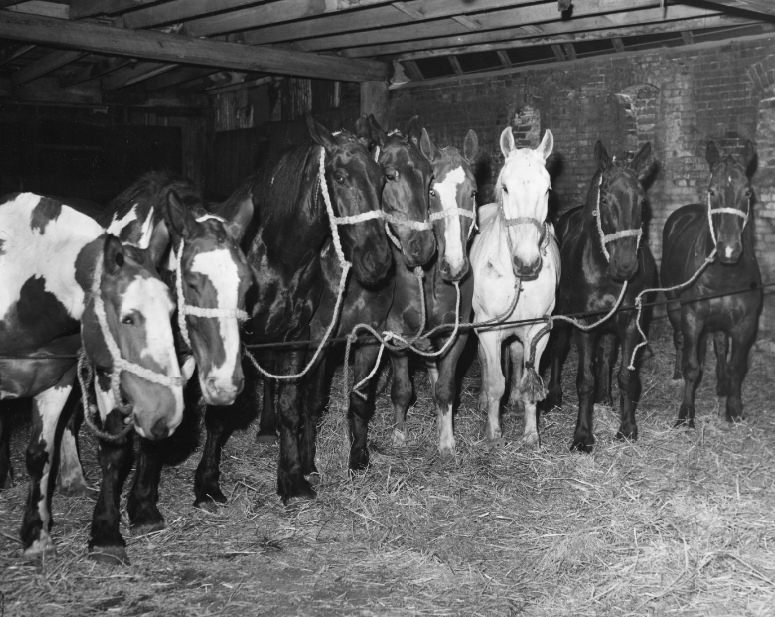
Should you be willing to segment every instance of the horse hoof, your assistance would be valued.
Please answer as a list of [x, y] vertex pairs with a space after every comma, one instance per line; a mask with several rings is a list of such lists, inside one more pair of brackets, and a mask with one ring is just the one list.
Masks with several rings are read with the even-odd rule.
[[112, 545], [108, 546], [95, 546], [89, 549], [89, 558], [101, 564], [114, 565], [119, 565], [128, 566], [130, 563], [125, 547]]
[[591, 454], [593, 450], [593, 443], [588, 443], [584, 440], [574, 440], [573, 444], [569, 447], [571, 451], [576, 451], [588, 454]]
[[58, 485], [57, 490], [60, 494], [69, 497], [85, 497], [94, 496], [97, 491], [95, 489], [84, 482], [79, 480], [80, 481], [69, 482]]
[[39, 559], [45, 555], [50, 556], [56, 554], [56, 548], [51, 538], [47, 532], [41, 530], [40, 537], [36, 540], [28, 547], [23, 550], [23, 558], [26, 560], [35, 560]]
[[368, 468], [370, 459], [368, 450], [365, 448], [361, 450], [351, 452], [349, 460], [349, 469], [353, 471], [362, 471]]
[[529, 433], [523, 435], [521, 442], [524, 446], [537, 450], [540, 449], [540, 438], [537, 432]]
[[456, 453], [455, 448], [455, 444], [451, 444], [453, 445], [439, 446], [438, 451], [439, 457], [443, 460], [451, 460], [455, 459], [455, 455]]
[[296, 477], [288, 476], [282, 479], [278, 478], [278, 494], [281, 498], [284, 505], [288, 504], [289, 500], [294, 499], [316, 499], [316, 492], [308, 481], [302, 477]]
[[394, 427], [392, 441], [394, 448], [401, 448], [406, 446], [407, 439], [407, 435], [405, 431], [395, 428]]
[[637, 429], [631, 431], [625, 431], [619, 430], [616, 434], [616, 439], [619, 440], [637, 441], [638, 435]]
[[276, 444], [278, 441], [278, 436], [274, 433], [264, 433], [259, 431], [256, 435], [255, 439], [257, 443], [264, 444]]
[[499, 437], [497, 438], [489, 439], [487, 444], [490, 451], [498, 450], [504, 448], [507, 444], [507, 440], [503, 437]]
[[225, 504], [228, 500], [219, 489], [214, 489], [196, 497], [194, 504], [195, 507], [207, 510], [213, 513], [216, 509], [216, 504]]
[[307, 480], [312, 487], [316, 487], [320, 485], [322, 480], [320, 474], [316, 469], [305, 476]]
[[695, 429], [695, 424], [694, 419], [679, 418], [674, 424], [674, 428], [688, 428]]
[[141, 536], [166, 529], [166, 522], [162, 519], [162, 520], [133, 523], [129, 524], [134, 536]]

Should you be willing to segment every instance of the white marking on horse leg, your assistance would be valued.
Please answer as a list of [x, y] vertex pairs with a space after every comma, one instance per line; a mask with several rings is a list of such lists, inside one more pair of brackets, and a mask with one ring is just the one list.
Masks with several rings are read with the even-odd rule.
[[434, 363], [428, 362], [426, 365], [430, 384], [432, 393], [436, 394], [435, 393], [435, 388], [438, 381], [439, 375], [439, 371], [437, 365]]
[[522, 441], [529, 446], [540, 446], [540, 439], [537, 424], [537, 406], [535, 402], [524, 401], [525, 409], [525, 423]]
[[500, 423], [500, 403], [505, 390], [505, 380], [501, 368], [501, 354], [502, 340], [499, 331], [478, 331], [479, 341], [479, 355], [482, 380], [480, 398], [480, 406], [487, 410], [488, 418], [485, 432], [487, 439], [492, 440], [500, 439], [502, 435]]
[[510, 379], [509, 406], [516, 406], [522, 401], [521, 390], [521, 382], [523, 373], [524, 353], [524, 348], [520, 340], [515, 340], [509, 346], [510, 371]]
[[454, 455], [456, 443], [454, 438], [452, 416], [453, 412], [452, 408], [452, 404], [447, 404], [446, 407], [439, 405], [437, 408], [437, 416], [439, 435], [439, 444], [438, 448], [441, 455]]
[[84, 476], [83, 469], [79, 458], [76, 439], [69, 426], [64, 428], [60, 445], [60, 458], [58, 474], [58, 484], [59, 488], [67, 492], [82, 492], [89, 488]]

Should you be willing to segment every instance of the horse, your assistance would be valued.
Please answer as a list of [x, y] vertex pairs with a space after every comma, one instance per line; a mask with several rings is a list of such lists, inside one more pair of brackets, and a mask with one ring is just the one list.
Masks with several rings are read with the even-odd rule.
[[[397, 275], [396, 292], [388, 318], [388, 330], [400, 333], [413, 342], [410, 347], [393, 345], [389, 347], [393, 378], [391, 396], [394, 415], [393, 445], [400, 448], [407, 442], [406, 415], [414, 392], [409, 373], [409, 354], [419, 350], [427, 365], [436, 410], [438, 429], [438, 451], [443, 456], [454, 456], [455, 442], [453, 427], [453, 408], [456, 396], [456, 377], [458, 362], [468, 341], [468, 330], [455, 327], [470, 319], [474, 284], [468, 254], [468, 244], [475, 226], [476, 182], [472, 168], [478, 149], [478, 138], [473, 130], [466, 131], [462, 152], [453, 146], [437, 148], [425, 130], [410, 132], [424, 156], [431, 162], [433, 177], [430, 188], [430, 220], [436, 240], [437, 249], [435, 257], [424, 269], [422, 293], [418, 293], [418, 282], [406, 268]], [[424, 335], [415, 342], [411, 339], [424, 329]]]
[[539, 444], [537, 402], [545, 397], [544, 384], [536, 370], [548, 342], [548, 319], [555, 305], [555, 294], [560, 274], [559, 250], [551, 225], [547, 221], [551, 179], [545, 163], [553, 148], [553, 134], [547, 129], [537, 148], [516, 148], [512, 127], [506, 127], [500, 135], [500, 147], [505, 160], [495, 185], [496, 202], [479, 208], [480, 233], [474, 239], [470, 256], [474, 281], [473, 300], [482, 384], [479, 399], [479, 410], [487, 413], [486, 437], [493, 446], [501, 443], [500, 405], [505, 391], [505, 379], [501, 362], [504, 344], [507, 344], [514, 374], [512, 382], [516, 386], [511, 396], [524, 407], [525, 423], [522, 441], [531, 447]]
[[[325, 291], [336, 294], [344, 281], [340, 278], [333, 290], [323, 273], [320, 255], [327, 239], [332, 238], [338, 256], [350, 263], [355, 279], [366, 286], [376, 286], [386, 277], [393, 263], [383, 225], [380, 198], [385, 180], [379, 166], [365, 146], [349, 131], [332, 132], [308, 115], [307, 126], [313, 143], [294, 148], [282, 154], [277, 161], [268, 160], [248, 182], [253, 196], [253, 220], [257, 219], [255, 236], [250, 241], [247, 257], [256, 277], [257, 293], [252, 313], [244, 328], [246, 345], [310, 339], [310, 324]], [[300, 396], [317, 356], [304, 347], [274, 354], [269, 365], [282, 377], [296, 377], [276, 381], [280, 439], [280, 452], [277, 474], [277, 491], [284, 503], [294, 497], [313, 498], [316, 493], [304, 475], [303, 446], [300, 442], [303, 425]], [[232, 431], [254, 417], [257, 406], [257, 371], [265, 378], [274, 378], [255, 358], [247, 358], [252, 371], [246, 372], [246, 386], [228, 414], [220, 407], [208, 406], [205, 417], [207, 435], [204, 451], [195, 476], [195, 505], [227, 501], [219, 487], [221, 450]], [[218, 212], [230, 221], [228, 207]]]
[[[189, 181], [166, 172], [150, 172], [143, 175], [112, 200], [100, 216], [108, 230], [133, 246], [148, 248], [162, 261], [166, 258], [162, 271], [174, 293], [177, 310], [177, 348], [182, 360], [185, 385], [186, 433], [195, 431], [199, 418], [196, 411], [200, 398], [210, 405], [231, 405], [244, 386], [240, 322], [247, 318], [246, 297], [252, 281], [252, 274], [240, 245], [247, 217], [237, 215], [229, 222], [209, 212], [200, 193]], [[127, 510], [131, 527], [140, 533], [164, 529], [165, 521], [157, 507], [159, 481], [163, 463], [175, 464], [191, 451], [191, 436], [180, 432], [168, 439], [153, 441], [140, 437], [134, 480], [127, 498]], [[110, 556], [124, 563], [128, 562], [119, 529], [120, 513], [116, 507], [103, 513], [93, 521], [91, 540], [93, 554]], [[119, 443], [101, 442], [102, 457], [111, 460], [111, 490], [119, 494], [133, 459], [132, 442], [126, 439]], [[249, 194], [242, 194], [235, 204], [239, 214], [253, 209]]]
[[756, 336], [757, 324], [763, 301], [762, 282], [754, 247], [754, 232], [752, 205], [754, 194], [751, 183], [756, 164], [756, 153], [750, 141], [746, 141], [741, 157], [721, 153], [712, 140], [706, 146], [706, 157], [710, 170], [706, 204], [697, 203], [680, 207], [670, 215], [663, 230], [663, 250], [661, 268], [661, 283], [667, 287], [668, 314], [673, 330], [676, 355], [673, 379], [683, 379], [683, 397], [676, 426], [695, 427], [695, 393], [701, 374], [708, 334], [713, 333], [717, 364], [717, 395], [726, 397], [726, 420], [735, 422], [742, 418], [741, 384], [747, 369], [748, 354]]
[[[373, 152], [383, 171], [385, 180], [381, 204], [386, 220], [385, 227], [392, 244], [393, 258], [397, 268], [377, 286], [361, 284], [357, 279], [350, 281], [346, 289], [335, 333], [339, 338], [366, 328], [375, 333], [385, 329], [388, 316], [401, 283], [401, 273], [425, 266], [436, 254], [436, 241], [429, 218], [430, 192], [433, 171], [428, 154], [428, 145], [423, 152], [419, 139], [421, 128], [416, 118], [411, 119], [406, 134], [396, 130], [385, 132], [373, 115], [360, 117], [356, 123], [356, 133], [364, 145]], [[331, 357], [337, 351], [327, 350], [311, 373], [302, 424], [302, 467], [305, 475], [315, 474], [315, 447], [317, 425], [328, 403], [334, 364]], [[349, 469], [364, 469], [368, 464], [367, 431], [369, 422], [373, 414], [376, 394], [373, 383], [364, 383], [351, 393], [347, 413], [351, 443]], [[334, 293], [342, 270], [332, 243], [328, 241], [321, 252], [322, 270], [328, 282], [320, 305], [311, 322], [312, 340], [322, 340], [328, 325], [335, 317], [338, 294]], [[352, 347], [354, 381], [359, 384], [365, 379], [379, 359], [379, 347], [370, 340]], [[273, 411], [273, 383], [267, 380], [259, 435], [273, 435], [276, 421]], [[411, 288], [416, 294], [418, 282], [411, 276]]]
[[562, 400], [560, 377], [561, 366], [569, 342], [568, 325], [559, 322], [559, 316], [582, 313], [595, 315], [591, 324], [575, 322], [574, 337], [578, 353], [578, 369], [576, 383], [579, 403], [578, 414], [571, 449], [590, 453], [595, 441], [593, 433], [593, 407], [595, 402], [612, 403], [610, 384], [618, 342], [621, 346], [622, 362], [617, 376], [620, 393], [620, 425], [616, 435], [618, 439], [636, 440], [638, 435], [635, 407], [640, 395], [640, 379], [634, 354], [640, 336], [639, 327], [647, 334], [650, 319], [649, 294], [643, 296], [646, 306], [641, 315], [635, 308], [635, 301], [641, 292], [655, 286], [657, 279], [656, 263], [643, 235], [646, 193], [645, 186], [655, 167], [650, 143], [644, 144], [629, 162], [619, 157], [610, 157], [602, 143], [598, 140], [593, 148], [597, 166], [590, 182], [585, 204], [572, 209], [561, 216], [557, 226], [561, 258], [561, 276], [557, 296], [555, 327], [556, 337], [552, 343], [552, 356], [548, 406], [559, 406]]
[[[27, 193], [6, 196], [0, 207], [0, 288], [0, 347], [6, 355], [0, 363], [0, 399], [33, 398], [33, 429], [26, 456], [30, 487], [21, 533], [25, 557], [33, 558], [55, 550], [49, 531], [52, 523], [49, 499], [60, 415], [78, 373], [95, 372], [97, 381], [107, 385], [110, 396], [98, 397], [99, 412], [89, 419], [106, 435], [121, 439], [130, 429], [149, 439], [161, 439], [172, 433], [182, 420], [183, 400], [180, 372], [174, 349], [170, 318], [173, 306], [169, 291], [156, 274], [149, 253], [122, 244], [93, 220], [53, 198]], [[118, 500], [119, 495], [100, 492], [95, 514]], [[83, 354], [77, 363], [75, 354], [82, 345]]]

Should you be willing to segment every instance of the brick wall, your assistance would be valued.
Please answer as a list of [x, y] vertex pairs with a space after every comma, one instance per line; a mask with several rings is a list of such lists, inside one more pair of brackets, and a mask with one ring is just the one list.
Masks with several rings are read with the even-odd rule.
[[[469, 127], [477, 131], [481, 147], [480, 194], [485, 201], [491, 199], [492, 181], [503, 161], [497, 141], [504, 126], [512, 125], [523, 145], [530, 140], [534, 146], [545, 128], [552, 128], [557, 162], [553, 187], [562, 209], [581, 203], [594, 170], [593, 145], [600, 138], [610, 153], [632, 152], [650, 140], [660, 167], [649, 190], [651, 217], [648, 241], [658, 260], [661, 253], [661, 231], [668, 214], [681, 205], [703, 200], [709, 172], [704, 157], [707, 140], [714, 139], [722, 148], [738, 148], [746, 138], [758, 145], [759, 167], [753, 183], [759, 200], [756, 206], [757, 248], [765, 281], [775, 280], [775, 36], [769, 35], [723, 42], [596, 57], [565, 63], [462, 78], [390, 91], [388, 126], [403, 126], [410, 116], [418, 113], [437, 145], [460, 144]], [[761, 325], [770, 334], [775, 333], [775, 302], [768, 299]]]

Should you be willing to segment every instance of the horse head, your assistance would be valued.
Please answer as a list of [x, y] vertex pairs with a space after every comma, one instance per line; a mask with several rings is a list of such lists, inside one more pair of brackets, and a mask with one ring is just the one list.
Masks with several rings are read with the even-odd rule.
[[553, 137], [550, 129], [546, 131], [540, 144], [535, 148], [517, 148], [510, 125], [504, 129], [500, 137], [500, 144], [505, 160], [497, 180], [495, 189], [496, 199], [501, 209], [506, 228], [506, 235], [511, 253], [512, 267], [516, 276], [529, 279], [537, 276], [542, 266], [542, 252], [547, 235], [546, 219], [548, 212], [548, 202], [551, 185], [550, 175], [546, 168], [546, 160], [551, 153], [553, 146]]
[[332, 208], [336, 217], [340, 220], [337, 225], [346, 257], [353, 263], [353, 270], [359, 281], [365, 284], [376, 284], [386, 276], [392, 265], [392, 256], [381, 219], [381, 195], [384, 181], [381, 169], [368, 150], [354, 134], [344, 130], [333, 134], [307, 114], [307, 126], [313, 141], [323, 148], [325, 177]]
[[472, 129], [466, 134], [462, 153], [453, 146], [438, 148], [432, 143], [424, 127], [419, 140], [421, 150], [431, 161], [433, 169], [433, 178], [430, 191], [431, 220], [436, 238], [438, 250], [438, 268], [443, 279], [447, 281], [460, 281], [468, 272], [470, 267], [467, 247], [468, 241], [474, 229], [477, 186], [472, 167], [474, 159], [478, 151], [478, 137]]
[[436, 249], [434, 234], [428, 220], [429, 206], [429, 190], [432, 174], [431, 163], [427, 154], [421, 151], [417, 137], [421, 130], [415, 116], [410, 122], [406, 135], [397, 130], [386, 133], [372, 114], [356, 124], [358, 134], [373, 145], [376, 158], [382, 168], [386, 182], [382, 194], [382, 208], [386, 215], [386, 226], [389, 236], [401, 251], [408, 268], [425, 265], [432, 259]]
[[[193, 211], [184, 205], [174, 190], [168, 190], [166, 204], [162, 207], [163, 221], [171, 236], [171, 270], [174, 274], [179, 328], [184, 341], [192, 351], [198, 371], [198, 378], [205, 402], [212, 405], [231, 405], [244, 386], [239, 322], [248, 318], [246, 310], [246, 294], [253, 280], [251, 271], [239, 244], [245, 227], [206, 212], [202, 206]], [[253, 203], [249, 194], [245, 198]]]
[[603, 252], [608, 262], [608, 274], [616, 281], [627, 281], [636, 274], [638, 267], [638, 251], [642, 237], [643, 217], [643, 207], [645, 200], [644, 182], [652, 172], [654, 162], [650, 143], [644, 144], [629, 163], [610, 156], [601, 142], [597, 140], [594, 150], [598, 168], [590, 187], [588, 202], [591, 206]]
[[713, 141], [708, 142], [706, 150], [706, 159], [710, 167], [711, 174], [707, 192], [708, 214], [709, 227], [719, 259], [723, 263], [736, 263], [741, 255], [743, 246], [743, 231], [749, 219], [753, 191], [751, 185], [751, 178], [755, 170], [756, 153], [751, 142], [746, 140], [742, 156], [722, 155]]
[[[97, 371], [98, 380], [97, 395], [103, 420], [123, 425], [122, 408], [130, 408], [136, 431], [142, 436], [151, 439], [162, 439], [172, 433], [182, 420], [183, 404], [181, 376], [175, 349], [170, 319], [174, 306], [169, 290], [159, 278], [147, 251], [123, 244], [114, 236], [107, 234], [97, 238], [80, 253], [76, 265], [76, 278], [88, 295], [81, 321], [81, 332], [84, 349]], [[111, 419], [111, 414], [118, 414], [118, 418]]]

